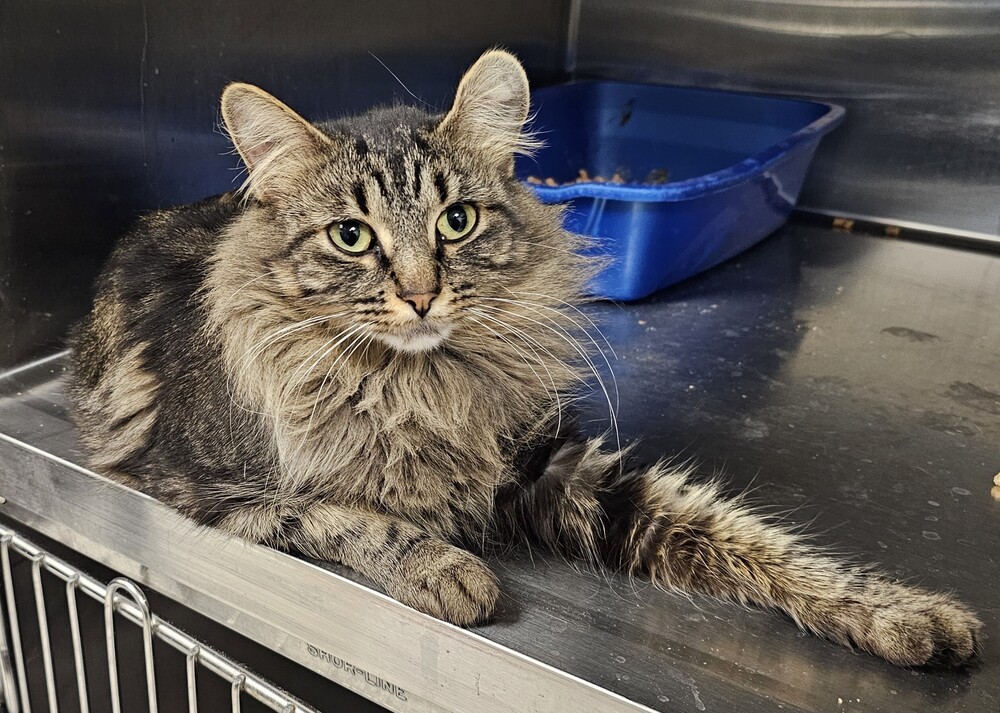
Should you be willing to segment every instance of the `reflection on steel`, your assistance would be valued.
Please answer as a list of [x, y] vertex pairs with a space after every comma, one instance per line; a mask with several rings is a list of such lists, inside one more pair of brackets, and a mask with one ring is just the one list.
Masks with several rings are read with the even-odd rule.
[[[1000, 627], [994, 589], [1000, 578], [1000, 562], [982, 553], [1000, 552], [995, 500], [989, 497], [1000, 433], [996, 411], [1000, 261], [994, 255], [842, 233], [794, 222], [733, 261], [639, 304], [587, 306], [616, 352], [622, 439], [639, 439], [635, 457], [650, 461], [671, 454], [702, 461], [706, 477], [721, 470], [731, 494], [752, 489], [756, 500], [788, 513], [789, 523], [811, 521], [817, 543], [889, 567], [889, 575], [956, 592], [981, 614], [989, 633]], [[152, 599], [154, 589], [269, 649], [272, 662], [282, 657], [399, 713], [509, 713], [513, 700], [519, 709], [563, 713], [636, 711], [721, 711], [828, 710], [838, 697], [862, 698], [864, 710], [925, 710], [929, 699], [948, 709], [993, 710], [1000, 691], [1000, 658], [986, 654], [980, 665], [962, 673], [904, 671], [800, 633], [776, 616], [702, 598], [689, 600], [610, 574], [602, 578], [536, 552], [509, 552], [491, 562], [505, 592], [497, 620], [471, 631], [449, 626], [396, 603], [342, 568], [243, 543], [192, 523], [152, 498], [109, 482], [80, 465], [86, 459], [67, 413], [63, 354], [0, 381], [0, 517], [47, 536], [139, 583]], [[596, 431], [608, 424], [600, 393], [580, 402], [583, 422]], [[309, 700], [321, 700], [296, 689], [289, 670], [274, 666], [266, 671]], [[199, 697], [210, 693], [204, 671], [199, 671]], [[215, 710], [232, 709], [223, 689]]]
[[196, 669], [200, 653], [200, 646], [194, 646], [188, 653], [186, 657], [186, 673], [189, 713], [197, 713], [198, 709], [198, 703], [196, 677], [197, 673]]
[[115, 599], [119, 591], [127, 593], [140, 614], [143, 637], [144, 659], [147, 686], [148, 706], [149, 713], [157, 713], [156, 677], [153, 644], [154, 626], [146, 597], [135, 584], [123, 578], [115, 578], [106, 589], [104, 597], [104, 609], [107, 653], [112, 706], [113, 713], [121, 713], [121, 708], [117, 661], [117, 645], [114, 622], [116, 607], [120, 601]]
[[41, 553], [37, 553], [31, 556], [32, 568], [31, 566], [33, 588], [39, 628], [48, 703], [50, 713], [58, 713], [58, 705], [55, 678], [49, 634], [48, 621], [41, 578], [41, 574], [45, 555]]
[[79, 583], [80, 575], [75, 573], [68, 578], [66, 585], [66, 593], [76, 673], [80, 713], [89, 713], [89, 700], [87, 688], [85, 665], [77, 604], [77, 591]]
[[994, 0], [966, 0], [951, 2], [851, 0], [689, 0], [685, 2], [582, 0], [576, 68], [577, 75], [762, 92], [831, 101], [847, 108], [847, 122], [820, 147], [799, 201], [800, 206], [843, 214], [885, 216], [892, 224], [904, 219], [936, 228], [1000, 235], [1000, 121], [997, 111], [1000, 85], [1000, 5]]
[[241, 694], [244, 688], [245, 678], [243, 675], [239, 675], [233, 678], [231, 689], [231, 697], [232, 713], [241, 713]]
[[7, 609], [0, 618], [0, 635], [4, 635], [8, 622], [16, 661], [19, 687], [15, 692], [13, 684], [14, 673], [9, 656], [0, 651], [0, 672], [3, 682], [3, 701], [10, 713], [29, 712], [31, 703], [26, 679], [11, 565], [11, 552], [30, 561], [35, 605], [39, 623], [49, 713], [58, 713], [58, 700], [53, 669], [42, 573], [47, 572], [64, 581], [66, 586], [80, 709], [84, 713], [90, 709], [84, 667], [84, 654], [80, 634], [76, 600], [77, 593], [81, 592], [104, 605], [107, 657], [112, 710], [117, 713], [121, 711], [114, 618], [118, 616], [142, 628], [148, 709], [152, 713], [157, 710], [157, 682], [152, 640], [159, 639], [186, 655], [186, 684], [165, 683], [172, 689], [186, 687], [190, 713], [198, 713], [198, 703], [195, 679], [198, 667], [204, 668], [232, 684], [232, 710], [239, 713], [241, 694], [246, 693], [272, 710], [282, 713], [317, 713], [313, 709], [273, 686], [251, 672], [152, 614], [145, 596], [140, 588], [128, 579], [116, 578], [107, 586], [43, 550], [7, 527], [0, 526], [0, 556]]
[[[11, 532], [0, 533], [0, 556], [6, 601], [6, 610], [10, 625], [11, 639], [15, 654], [17, 669], [19, 699], [13, 688], [5, 685], [4, 689], [5, 703], [12, 713], [27, 712], [31, 711], [26, 678], [26, 672], [20, 632], [19, 619], [17, 614], [10, 560], [10, 547], [13, 536]], [[5, 683], [10, 677], [10, 671], [5, 668], [3, 675]], [[7, 666], [9, 660], [5, 656], [0, 663]]]

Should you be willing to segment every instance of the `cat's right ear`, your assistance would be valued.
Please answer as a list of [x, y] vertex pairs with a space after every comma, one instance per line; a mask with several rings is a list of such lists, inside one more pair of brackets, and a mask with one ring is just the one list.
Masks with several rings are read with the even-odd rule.
[[265, 200], [273, 195], [292, 192], [299, 178], [308, 170], [322, 150], [331, 140], [287, 106], [271, 95], [255, 86], [242, 83], [234, 83], [227, 86], [222, 94], [221, 109], [226, 129], [248, 170], [248, 177], [243, 187], [259, 199]]

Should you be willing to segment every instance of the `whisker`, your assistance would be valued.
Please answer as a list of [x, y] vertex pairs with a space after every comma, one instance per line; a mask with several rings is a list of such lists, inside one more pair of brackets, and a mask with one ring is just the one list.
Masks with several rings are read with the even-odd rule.
[[[612, 345], [606, 336], [594, 320], [576, 305], [562, 299], [542, 293], [530, 292], [517, 292], [504, 287], [502, 288], [513, 296], [524, 295], [539, 297], [557, 302], [562, 305], [574, 311], [587, 320], [590, 325], [601, 337], [617, 361], [619, 358]], [[543, 306], [539, 303], [531, 303], [536, 305]]]
[[617, 414], [609, 392], [596, 366], [586, 353], [585, 349], [568, 332], [564, 333], [544, 323], [519, 313], [493, 306], [481, 305], [482, 308], [496, 311], [526, 320], [550, 331], [571, 346], [581, 357], [594, 375], [604, 395], [609, 407], [609, 416], [615, 435], [620, 458], [621, 444]]
[[350, 357], [360, 344], [367, 343], [371, 336], [370, 328], [366, 325], [362, 325], [363, 329], [356, 332], [354, 337], [351, 342], [331, 364], [326, 373], [317, 392], [307, 425], [303, 435], [301, 448], [305, 446], [324, 390], [333, 373], [338, 363], [343, 360], [345, 364]]
[[[338, 347], [342, 343], [364, 325], [354, 325], [343, 329], [304, 359], [287, 380], [283, 386], [281, 393], [282, 395], [279, 407], [274, 411], [279, 414], [285, 413], [285, 407], [294, 394], [300, 390], [318, 364]], [[296, 377], [308, 363], [309, 365], [301, 379], [296, 381]]]
[[[562, 407], [560, 394], [551, 371], [542, 359], [541, 360], [535, 351], [535, 361], [548, 373], [552, 388], [551, 393], [556, 402], [557, 414], [557, 420], [556, 435], [560, 434], [562, 421]], [[507, 343], [520, 357], [539, 381], [543, 388], [548, 392], [548, 388], [538, 373], [531, 365], [524, 354], [506, 337], [474, 317], [470, 317], [470, 319], [488, 330]], [[511, 326], [471, 308], [470, 310], [484, 318], [500, 324], [515, 332]]]
[[235, 290], [222, 304], [222, 307], [227, 307], [240, 292], [256, 281], [261, 279], [270, 275], [276, 274], [276, 270], [270, 269], [259, 275], [255, 276]]
[[263, 354], [268, 348], [288, 335], [302, 330], [314, 324], [320, 323], [348, 313], [342, 312], [329, 315], [322, 315], [297, 322], [270, 333], [246, 350], [240, 358], [237, 374], [233, 377], [227, 378], [226, 387], [230, 401], [229, 412], [230, 430], [231, 436], [235, 431], [233, 424], [233, 408], [235, 407], [250, 414], [263, 415], [263, 413], [250, 408], [238, 401], [233, 389], [233, 381], [241, 380], [257, 358]]
[[321, 315], [313, 317], [288, 325], [266, 335], [262, 339], [245, 351], [241, 360], [246, 367], [256, 359], [267, 349], [285, 336], [298, 332], [310, 326], [344, 316], [351, 313], [345, 311], [326, 315]]
[[402, 87], [411, 97], [424, 104], [434, 111], [437, 111], [435, 107], [413, 93], [391, 69], [378, 57], [373, 53], [369, 51], [369, 53]]
[[[482, 299], [506, 302], [531, 309], [536, 314], [549, 321], [555, 326], [568, 334], [568, 332], [552, 318], [538, 312], [533, 306], [554, 312], [574, 324], [589, 340], [601, 356], [612, 379], [615, 393], [615, 409], [620, 410], [620, 392], [616, 375], [605, 352], [589, 332], [571, 317], [560, 310], [550, 306], [539, 303], [522, 300], [507, 300], [500, 298], [481, 297]], [[612, 348], [612, 353], [617, 361], [617, 355]]]

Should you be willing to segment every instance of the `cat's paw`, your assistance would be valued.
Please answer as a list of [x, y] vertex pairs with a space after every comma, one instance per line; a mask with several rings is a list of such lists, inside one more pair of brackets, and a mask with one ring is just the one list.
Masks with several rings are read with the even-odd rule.
[[975, 614], [961, 602], [950, 596], [883, 581], [872, 593], [869, 626], [861, 626], [852, 637], [859, 646], [898, 665], [907, 666], [941, 665], [946, 666], [961, 666], [971, 661], [977, 654], [977, 638], [982, 624]]
[[391, 589], [389, 593], [402, 602], [423, 612], [457, 625], [468, 626], [482, 622], [492, 616], [500, 593], [498, 580], [485, 563], [470, 553], [442, 542], [432, 542], [420, 555], [407, 563], [407, 572], [401, 585]]

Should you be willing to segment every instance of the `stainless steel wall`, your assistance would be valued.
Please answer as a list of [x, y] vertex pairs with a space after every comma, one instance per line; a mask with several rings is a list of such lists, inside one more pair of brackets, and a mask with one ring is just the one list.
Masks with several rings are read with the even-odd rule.
[[847, 122], [822, 144], [799, 204], [806, 207], [996, 235], [1000, 234], [1000, 3], [995, 0], [582, 0], [575, 64], [578, 76], [595, 76], [756, 91], [825, 99], [847, 106]]
[[87, 309], [92, 279], [116, 237], [139, 211], [195, 199], [231, 188], [238, 163], [217, 127], [219, 94], [226, 82], [237, 79], [260, 84], [306, 115], [322, 119], [400, 98], [415, 102], [369, 52], [387, 64], [413, 92], [432, 105], [443, 107], [463, 70], [483, 50], [498, 43], [518, 52], [536, 81], [561, 78], [569, 4], [558, 0], [521, 0], [500, 4], [391, 0], [365, 2], [180, 0], [158, 3], [121, 0], [1, 0], [0, 5], [0, 370], [57, 346], [69, 323]]

